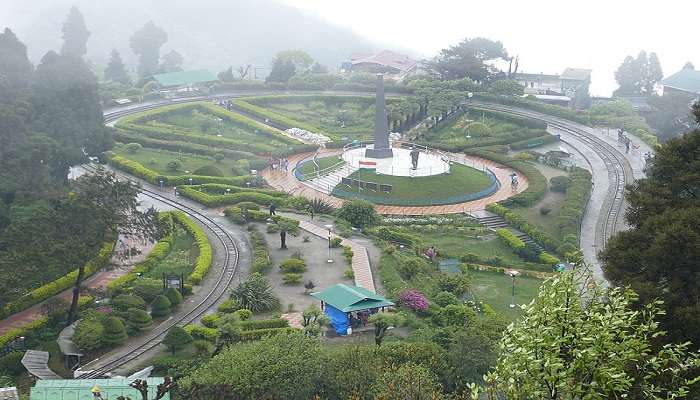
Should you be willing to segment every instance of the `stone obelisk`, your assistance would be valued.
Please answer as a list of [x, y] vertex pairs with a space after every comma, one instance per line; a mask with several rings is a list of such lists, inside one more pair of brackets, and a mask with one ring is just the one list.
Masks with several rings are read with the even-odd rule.
[[366, 149], [365, 153], [365, 157], [372, 158], [389, 158], [393, 157], [393, 153], [389, 143], [389, 133], [387, 115], [386, 111], [383, 74], [377, 74], [375, 117], [374, 144], [372, 149]]

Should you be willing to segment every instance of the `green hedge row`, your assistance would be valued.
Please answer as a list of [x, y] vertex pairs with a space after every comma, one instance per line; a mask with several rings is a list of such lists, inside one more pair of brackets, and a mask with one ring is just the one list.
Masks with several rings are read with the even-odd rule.
[[253, 252], [253, 259], [251, 267], [251, 272], [255, 272], [263, 274], [267, 273], [272, 267], [272, 262], [267, 248], [267, 244], [264, 235], [257, 231], [251, 231], [250, 236]]
[[[249, 101], [256, 98], [240, 98], [233, 101], [233, 106], [242, 111], [260, 118], [268, 119], [272, 124], [280, 127], [280, 129], [298, 128], [312, 132], [318, 133], [320, 129], [314, 126], [298, 121], [292, 119], [280, 114], [249, 102]], [[268, 98], [275, 97], [273, 96], [268, 96]]]
[[247, 331], [265, 329], [280, 328], [284, 328], [290, 326], [287, 320], [280, 318], [274, 318], [276, 319], [254, 320], [250, 320], [242, 321], [238, 323], [242, 331]]
[[554, 266], [561, 262], [560, 261], [559, 259], [544, 251], [539, 254], [539, 261], [544, 264], [550, 266]]
[[391, 228], [386, 226], [380, 226], [371, 228], [364, 230], [369, 234], [375, 236], [383, 240], [408, 245], [418, 252], [422, 251], [423, 241], [419, 236], [406, 233]]
[[505, 220], [518, 229], [525, 233], [547, 250], [555, 251], [561, 244], [559, 241], [551, 237], [542, 231], [536, 226], [529, 223], [519, 215], [500, 204], [496, 203], [493, 203], [486, 206], [486, 210], [502, 216]]
[[493, 110], [475, 110], [474, 113], [483, 114], [505, 122], [508, 122], [519, 126], [520, 127], [524, 127], [532, 129], [546, 130], [547, 124], [541, 121], [536, 120]]
[[526, 246], [524, 242], [509, 230], [504, 228], [496, 229], [496, 234], [506, 245], [517, 252], [518, 251], [525, 248]]
[[187, 324], [184, 328], [186, 332], [187, 332], [191, 335], [196, 339], [206, 340], [211, 342], [215, 342], [219, 335], [219, 331], [215, 328], [211, 328], [195, 324]]
[[[51, 282], [45, 284], [33, 290], [25, 295], [14, 301], [6, 304], [3, 308], [1, 314], [3, 318], [31, 307], [70, 288], [74, 285], [78, 275], [79, 270], [75, 269], [67, 274]], [[104, 244], [95, 256], [84, 265], [84, 278], [89, 277], [104, 267], [109, 261], [113, 252], [115, 243], [111, 242]]]
[[590, 195], [592, 187], [592, 177], [589, 171], [579, 168], [575, 168], [569, 175], [570, 180], [566, 192], [566, 197], [556, 221], [557, 227], [559, 228], [563, 243], [571, 245], [557, 251], [562, 254], [578, 249], [579, 244], [580, 228], [583, 217]]
[[546, 134], [540, 136], [520, 141], [513, 142], [509, 144], [510, 149], [515, 150], [527, 149], [549, 143], [553, 143], [559, 140], [556, 136], [550, 134]]
[[[137, 279], [139, 275], [147, 272], [168, 255], [172, 244], [173, 237], [172, 233], [170, 233], [159, 240], [144, 259], [144, 260], [136, 265], [127, 273], [107, 284], [108, 291], [112, 293], [122, 288], [127, 284]], [[167, 219], [173, 218], [169, 212], [163, 212], [158, 214], [162, 222]]]
[[283, 334], [296, 332], [298, 330], [296, 328], [288, 327], [284, 327], [280, 328], [275, 328], [259, 329], [244, 331], [240, 332], [240, 340], [245, 341], [258, 340], [264, 337], [273, 336], [279, 334]]
[[203, 229], [188, 217], [184, 212], [178, 211], [172, 211], [173, 218], [178, 223], [191, 235], [192, 235], [199, 250], [199, 253], [195, 262], [195, 266], [193, 272], [188, 276], [188, 281], [195, 285], [200, 283], [209, 270], [212, 263], [212, 248], [208, 238]]
[[198, 186], [182, 186], [178, 187], [178, 191], [181, 196], [191, 199], [209, 207], [216, 207], [235, 204], [242, 202], [251, 202], [262, 205], [276, 204], [278, 206], [283, 203], [284, 199], [263, 193], [259, 193], [251, 191], [244, 191], [230, 194], [212, 195], [198, 190]]
[[502, 202], [505, 205], [530, 206], [534, 204], [542, 198], [546, 193], [547, 187], [547, 183], [546, 179], [538, 169], [528, 162], [516, 160], [504, 155], [478, 149], [466, 150], [464, 154], [472, 155], [488, 159], [502, 164], [519, 171], [525, 175], [528, 181], [528, 188], [522, 192]]
[[245, 187], [214, 183], [205, 183], [207, 184], [196, 185], [199, 190], [208, 194], [215, 194], [215, 195], [227, 193], [228, 189], [230, 194], [244, 192], [253, 193], [259, 193], [264, 194], [275, 197], [287, 197], [287, 194], [273, 189], [267, 189], [249, 188]]
[[590, 124], [589, 116], [585, 113], [579, 113], [569, 108], [544, 103], [539, 101], [535, 101], [520, 97], [496, 95], [482, 92], [474, 93], [473, 99], [524, 108], [539, 112], [545, 114], [557, 116], [565, 119], [583, 124]]
[[170, 176], [161, 174], [148, 168], [137, 162], [117, 155], [110, 155], [108, 159], [110, 165], [127, 173], [143, 179], [152, 184], [159, 185], [162, 178], [165, 186], [177, 186], [189, 184], [189, 179], [192, 179], [194, 183], [198, 184], [211, 183], [217, 183], [238, 186], [244, 185], [248, 182], [252, 181], [254, 177], [249, 175], [232, 177], [222, 177], [191, 175]]
[[[3, 348], [14, 340], [22, 336], [27, 337], [31, 336], [33, 333], [45, 327], [49, 322], [49, 318], [46, 316], [42, 316], [34, 319], [30, 322], [22, 327], [10, 329], [0, 336], [0, 348]], [[79, 307], [83, 308], [95, 301], [94, 297], [87, 295], [81, 295], [79, 299]]]

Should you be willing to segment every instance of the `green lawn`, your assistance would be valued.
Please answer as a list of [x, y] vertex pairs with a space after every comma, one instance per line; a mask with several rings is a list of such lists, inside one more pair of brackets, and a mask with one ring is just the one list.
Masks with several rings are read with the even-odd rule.
[[[124, 144], [117, 144], [112, 151], [118, 155], [140, 163], [146, 167], [159, 173], [166, 175], [179, 175], [183, 174], [187, 171], [193, 173], [198, 169], [204, 166], [214, 166], [221, 171], [222, 176], [235, 176], [248, 173], [248, 171], [240, 168], [235, 160], [225, 159], [218, 163], [212, 158], [204, 156], [180, 153], [157, 149], [147, 148], [144, 147], [132, 153], [126, 150]], [[167, 166], [169, 162], [177, 159], [182, 164], [178, 171], [170, 171]]]
[[[369, 182], [392, 185], [392, 193], [372, 192], [364, 189], [361, 193], [372, 197], [372, 201], [381, 204], [429, 205], [434, 204], [449, 204], [449, 202], [441, 201], [458, 196], [479, 192], [489, 187], [491, 183], [490, 178], [487, 174], [478, 170], [461, 164], [453, 163], [449, 174], [444, 174], [426, 177], [403, 177], [384, 175], [363, 171], [356, 171], [349, 177]], [[340, 184], [334, 190], [333, 194], [342, 197], [338, 190], [349, 192], [357, 191], [356, 188], [349, 189], [346, 185]], [[451, 203], [461, 202], [460, 199]]]
[[333, 96], [327, 96], [320, 99], [315, 95], [313, 100], [308, 96], [300, 96], [296, 99], [292, 97], [267, 100], [263, 105], [252, 101], [251, 102], [294, 120], [313, 126], [318, 127], [320, 131], [336, 140], [347, 137], [351, 140], [366, 140], [371, 138], [374, 130], [375, 107], [373, 98]]
[[[339, 169], [344, 164], [343, 160], [335, 156], [316, 159], [320, 170], [321, 170], [337, 165]], [[312, 174], [317, 171], [316, 165], [312, 162], [306, 162], [299, 171], [303, 174], [306, 175]]]
[[174, 238], [169, 252], [166, 257], [144, 274], [145, 277], [160, 279], [164, 274], [187, 275], [193, 271], [194, 263], [198, 255], [198, 248], [195, 243], [193, 237], [186, 232], [183, 228], [175, 224]]
[[[496, 312], [501, 313], [511, 320], [517, 319], [523, 312], [518, 308], [510, 308], [512, 289], [512, 278], [508, 275], [494, 272], [482, 271], [469, 271], [468, 275], [470, 278], [471, 289], [477, 301], [482, 301], [492, 307]], [[535, 278], [521, 276], [516, 278], [516, 288], [515, 303], [519, 305], [528, 304], [532, 299], [536, 297], [539, 288], [543, 281], [539, 279]]]
[[[560, 232], [556, 224], [556, 220], [559, 214], [565, 199], [565, 193], [548, 192], [544, 198], [531, 207], [525, 208], [514, 207], [511, 210], [524, 218], [530, 223], [537, 226], [549, 235], [553, 237], [560, 237]], [[546, 207], [552, 210], [547, 215], [543, 215], [540, 211], [541, 207]]]

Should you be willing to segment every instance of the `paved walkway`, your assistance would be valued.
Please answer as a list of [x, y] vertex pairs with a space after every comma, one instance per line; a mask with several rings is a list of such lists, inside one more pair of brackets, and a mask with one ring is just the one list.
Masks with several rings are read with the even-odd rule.
[[[383, 215], [423, 215], [467, 213], [484, 209], [487, 204], [503, 200], [523, 191], [528, 187], [527, 177], [518, 172], [519, 188], [515, 191], [511, 190], [509, 183], [512, 169], [489, 160], [473, 156], [457, 155], [461, 164], [479, 166], [484, 165], [493, 171], [497, 178], [502, 184], [498, 191], [490, 196], [472, 201], [448, 205], [424, 206], [400, 206], [376, 205], [377, 212]], [[302, 196], [312, 199], [316, 198], [321, 199], [335, 207], [340, 207], [345, 200], [325, 194], [300, 182], [294, 175], [292, 166], [303, 160], [314, 156], [313, 152], [294, 155], [289, 157], [290, 166], [289, 171], [265, 169], [261, 173], [271, 187], [293, 195]], [[337, 150], [321, 151], [321, 154], [338, 154]]]
[[[108, 283], [129, 272], [134, 265], [142, 261], [151, 250], [154, 245], [153, 243], [144, 244], [127, 241], [120, 241], [118, 246], [123, 247], [127, 246], [138, 248], [142, 253], [127, 259], [122, 259], [114, 254], [111, 260], [112, 269], [100, 271], [95, 274], [84, 281], [84, 287], [91, 289], [98, 289], [105, 288]], [[20, 312], [12, 315], [0, 321], [0, 335], [10, 330], [24, 326], [36, 319], [44, 316], [41, 309], [44, 301]], [[72, 287], [54, 296], [69, 302], [72, 300]]]

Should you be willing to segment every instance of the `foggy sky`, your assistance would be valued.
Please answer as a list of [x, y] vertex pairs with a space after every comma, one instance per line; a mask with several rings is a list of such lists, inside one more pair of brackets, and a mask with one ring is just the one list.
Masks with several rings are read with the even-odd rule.
[[676, 73], [688, 60], [700, 69], [700, 46], [694, 41], [700, 14], [700, 0], [688, 0], [467, 0], [279, 0], [343, 26], [347, 26], [364, 37], [412, 49], [426, 56], [434, 55], [442, 48], [459, 42], [462, 38], [480, 36], [501, 40], [511, 54], [520, 56], [520, 70], [524, 72], [561, 73], [565, 67], [593, 68], [591, 93], [609, 96], [616, 86], [613, 73], [627, 54], [636, 55], [641, 50], [654, 51], [659, 55], [665, 75]]

